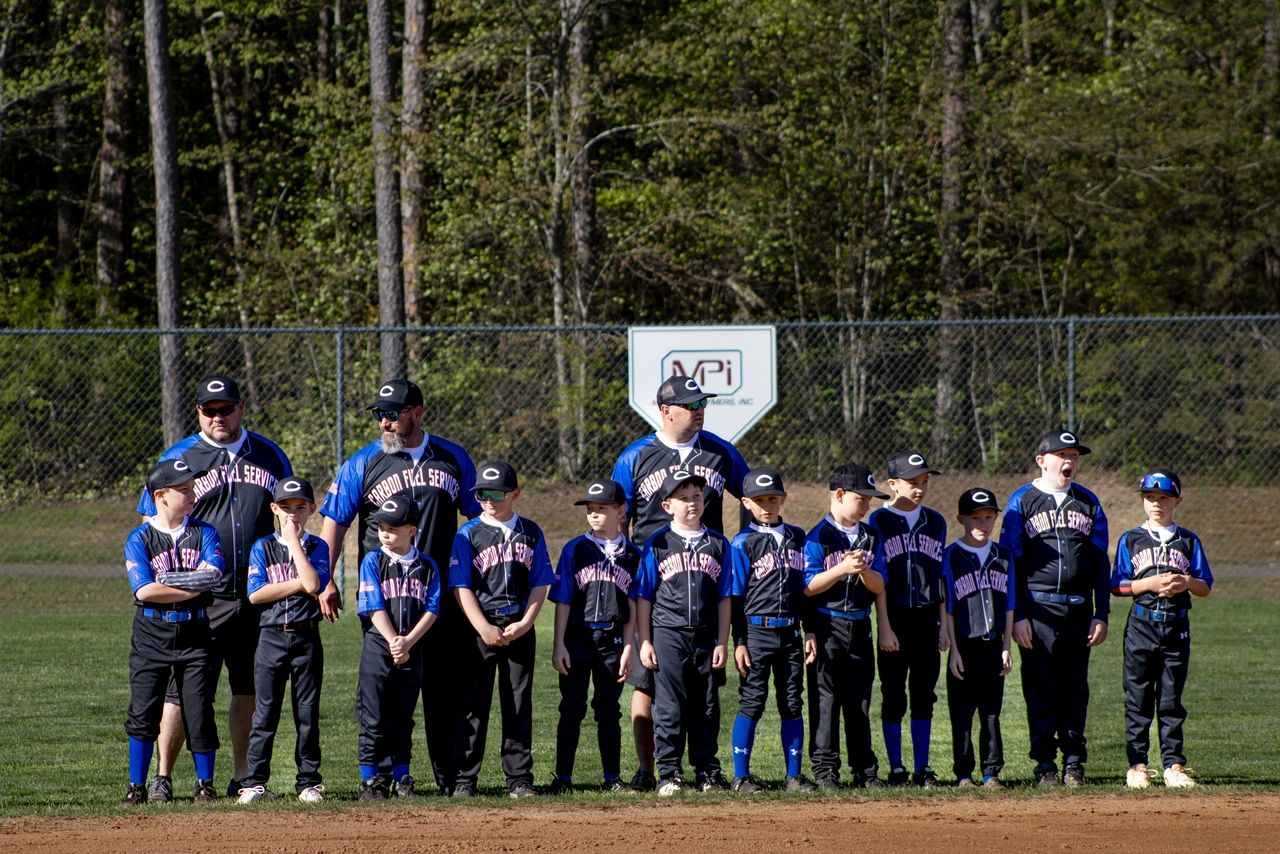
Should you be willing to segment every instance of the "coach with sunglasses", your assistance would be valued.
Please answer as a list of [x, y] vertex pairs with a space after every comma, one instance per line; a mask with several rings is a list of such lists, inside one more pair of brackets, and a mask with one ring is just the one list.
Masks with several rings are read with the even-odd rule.
[[[384, 381], [368, 408], [380, 435], [344, 462], [320, 509], [322, 524], [321, 534], [335, 560], [351, 522], [358, 520], [358, 566], [366, 554], [380, 548], [376, 526], [369, 524], [369, 518], [389, 497], [404, 496], [414, 504], [418, 551], [433, 558], [442, 577], [447, 577], [450, 554], [460, 514], [472, 519], [482, 511], [473, 494], [476, 477], [473, 461], [461, 446], [423, 431], [424, 401], [420, 387], [404, 377]], [[453, 786], [452, 760], [457, 694], [453, 672], [457, 635], [465, 623], [452, 596], [441, 597], [441, 612], [434, 628], [424, 637], [426, 668], [422, 681], [427, 742], [437, 785], [446, 792]], [[320, 597], [322, 614], [330, 621], [337, 619], [340, 602], [336, 586], [332, 581]], [[405, 794], [404, 781], [400, 781], [400, 794]]]
[[[217, 529], [227, 569], [221, 586], [213, 590], [213, 601], [207, 612], [212, 635], [210, 654], [215, 686], [224, 662], [230, 688], [229, 725], [235, 769], [227, 792], [234, 795], [246, 770], [247, 749], [255, 703], [254, 660], [259, 634], [258, 610], [247, 601], [247, 575], [252, 544], [275, 529], [270, 505], [277, 480], [294, 474], [287, 456], [275, 443], [242, 427], [245, 406], [236, 380], [226, 375], [211, 375], [200, 380], [196, 390], [196, 409], [200, 431], [178, 442], [162, 455], [161, 460], [182, 458], [192, 470], [206, 473], [196, 479], [193, 516]], [[170, 774], [185, 736], [177, 685], [171, 680], [166, 699], [158, 742], [158, 769], [148, 794], [150, 801], [163, 803], [172, 799]], [[136, 511], [148, 518], [156, 513], [151, 494], [145, 491]]]

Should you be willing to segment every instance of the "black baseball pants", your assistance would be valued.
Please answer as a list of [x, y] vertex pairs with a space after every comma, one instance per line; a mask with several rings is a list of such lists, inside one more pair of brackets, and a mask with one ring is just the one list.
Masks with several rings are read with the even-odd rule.
[[274, 741], [283, 707], [285, 682], [289, 680], [296, 737], [294, 757], [296, 766], [295, 789], [298, 793], [323, 781], [319, 771], [321, 756], [319, 732], [319, 700], [323, 678], [324, 654], [318, 627], [287, 633], [276, 625], [262, 628], [256, 653], [255, 674], [256, 702], [249, 743], [246, 775], [241, 781], [244, 786], [266, 785], [269, 780]]
[[656, 769], [660, 780], [682, 775], [681, 763], [687, 738], [690, 762], [696, 773], [719, 771], [721, 767], [717, 756], [720, 725], [719, 688], [724, 679], [724, 670], [712, 670], [711, 659], [717, 638], [714, 628], [680, 629], [654, 626], [652, 640], [659, 665], [654, 675], [655, 691], [653, 708]]
[[898, 641], [899, 649], [892, 652], [877, 650], [877, 662], [882, 698], [881, 720], [891, 723], [900, 723], [908, 708], [908, 693], [910, 700], [910, 716], [912, 720], [931, 720], [937, 696], [935, 690], [940, 670], [940, 653], [938, 649], [940, 630], [940, 610], [935, 604], [917, 607], [888, 606], [887, 612], [890, 625]]
[[402, 665], [394, 665], [385, 639], [371, 626], [364, 636], [356, 694], [356, 715], [359, 728], [357, 740], [357, 761], [362, 764], [378, 765], [380, 773], [390, 773], [392, 766], [410, 763], [412, 752], [413, 717], [419, 698], [423, 659], [420, 643], [411, 649], [408, 662]]
[[1150, 724], [1157, 713], [1163, 768], [1186, 763], [1183, 732], [1187, 712], [1181, 700], [1189, 668], [1190, 646], [1189, 621], [1185, 618], [1176, 618], [1168, 622], [1155, 623], [1131, 612], [1126, 626], [1124, 640], [1123, 680], [1125, 693], [1126, 745], [1130, 765], [1148, 762]]
[[1090, 649], [1087, 644], [1091, 613], [1090, 605], [1061, 605], [1029, 601], [1026, 612], [1032, 626], [1033, 642], [1031, 649], [1020, 648], [1020, 670], [1027, 710], [1031, 747], [1029, 756], [1038, 763], [1054, 763], [1060, 747], [1065, 765], [1087, 762], [1085, 727], [1089, 699], [1088, 668]]
[[947, 669], [947, 692], [953, 743], [954, 773], [958, 779], [972, 776], [976, 764], [971, 734], [974, 715], [979, 717], [979, 745], [983, 775], [999, 775], [1004, 763], [1000, 722], [1004, 678], [1001, 674], [1003, 639], [999, 636], [992, 639], [957, 639], [956, 649], [962, 659], [964, 678], [959, 680]]
[[458, 722], [455, 757], [458, 784], [465, 782], [474, 785], [482, 766], [496, 675], [500, 675], [498, 690], [502, 720], [502, 738], [501, 759], [508, 786], [521, 782], [532, 784], [532, 677], [536, 651], [535, 630], [531, 630], [505, 647], [489, 647], [473, 633], [464, 665], [466, 676], [463, 689], [462, 709]]
[[757, 721], [764, 711], [769, 691], [769, 676], [773, 676], [776, 703], [782, 720], [800, 718], [803, 712], [804, 653], [800, 625], [784, 628], [771, 628], [747, 625], [746, 644], [751, 666], [739, 684], [740, 705], [738, 713]]
[[818, 614], [813, 623], [818, 648], [816, 662], [809, 666], [809, 753], [815, 777], [838, 777], [840, 766], [840, 733], [842, 716], [850, 767], [858, 780], [878, 775], [878, 762], [872, 750], [869, 714], [875, 665], [872, 646], [870, 619], [846, 620]]
[[209, 656], [211, 634], [208, 619], [196, 619], [180, 622], [168, 622], [144, 616], [140, 607], [135, 613], [129, 659], [131, 696], [125, 723], [125, 734], [140, 740], [153, 742], [158, 738], [166, 690], [172, 678], [181, 702], [181, 712], [188, 750], [194, 753], [216, 751], [219, 743], [213, 709], [216, 674]]
[[565, 637], [565, 645], [570, 657], [569, 674], [558, 676], [561, 696], [556, 745], [556, 775], [571, 780], [579, 741], [581, 724], [586, 714], [588, 688], [594, 682], [594, 695], [591, 699], [604, 778], [618, 778], [620, 771], [621, 731], [620, 699], [623, 687], [617, 676], [623, 644], [621, 629], [593, 630], [580, 625], [569, 625]]

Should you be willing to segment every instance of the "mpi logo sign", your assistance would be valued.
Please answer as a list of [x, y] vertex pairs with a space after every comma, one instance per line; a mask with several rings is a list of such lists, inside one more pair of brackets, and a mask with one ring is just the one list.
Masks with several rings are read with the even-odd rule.
[[743, 353], [737, 350], [678, 350], [667, 354], [662, 360], [659, 382], [670, 376], [685, 376], [693, 378], [704, 391], [719, 395], [733, 395], [741, 388], [743, 376]]

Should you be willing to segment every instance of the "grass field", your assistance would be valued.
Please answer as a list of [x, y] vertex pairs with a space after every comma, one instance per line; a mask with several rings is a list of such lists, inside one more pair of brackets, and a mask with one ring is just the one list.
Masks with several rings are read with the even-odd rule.
[[[112, 575], [66, 577], [50, 566], [49, 573], [0, 574], [0, 816], [47, 814], [100, 814], [114, 811], [126, 783], [126, 744], [122, 722], [127, 701], [127, 656], [132, 608], [124, 578]], [[1201, 781], [1218, 790], [1260, 790], [1280, 786], [1280, 742], [1274, 736], [1280, 699], [1280, 666], [1271, 645], [1276, 633], [1277, 588], [1270, 572], [1259, 570], [1224, 575], [1212, 597], [1198, 604], [1193, 616], [1193, 665], [1186, 696], [1188, 753]], [[351, 614], [323, 630], [327, 658], [322, 710], [323, 771], [329, 794], [340, 801], [356, 797], [354, 692], [360, 642], [358, 621]], [[1111, 638], [1093, 654], [1089, 727], [1091, 780], [1119, 792], [1126, 764], [1123, 746], [1120, 656], [1125, 604], [1117, 601]], [[558, 689], [549, 662], [551, 633], [549, 612], [538, 627], [539, 665], [535, 682], [535, 774], [540, 785], [551, 778]], [[1026, 782], [1032, 771], [1017, 667], [1007, 680], [1003, 720], [1008, 782]], [[754, 771], [768, 780], [783, 776], [775, 708], [770, 708], [759, 729]], [[941, 680], [931, 762], [944, 779], [950, 779], [950, 737], [945, 710], [945, 680]], [[291, 791], [293, 734], [287, 711], [277, 740], [273, 785], [280, 791]], [[601, 776], [592, 723], [588, 717], [580, 747], [576, 780], [591, 785]], [[730, 768], [729, 731], [736, 708], [737, 674], [731, 673], [722, 697], [721, 759]], [[495, 795], [503, 792], [496, 731], [497, 703], [481, 785]], [[219, 754], [218, 785], [224, 787], [231, 768], [225, 732], [226, 683], [219, 688], [218, 717], [225, 747]], [[185, 754], [174, 776], [178, 794], [190, 794], [194, 772]], [[420, 779], [430, 779], [420, 722], [413, 769]], [[635, 767], [624, 732], [623, 769], [628, 775]], [[878, 723], [873, 721], [874, 746], [884, 761]], [[297, 807], [291, 798], [265, 807], [272, 810]], [[589, 792], [575, 797], [588, 804], [603, 797]], [[938, 798], [965, 797], [967, 793], [939, 791]], [[1025, 786], [1014, 792], [1037, 797]], [[889, 791], [875, 798], [903, 797]]]

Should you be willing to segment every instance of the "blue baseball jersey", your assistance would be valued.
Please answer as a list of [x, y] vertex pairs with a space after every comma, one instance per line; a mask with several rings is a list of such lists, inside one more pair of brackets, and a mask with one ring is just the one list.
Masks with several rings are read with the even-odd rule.
[[482, 610], [489, 614], [512, 608], [524, 609], [534, 588], [553, 585], [556, 576], [550, 560], [543, 532], [536, 523], [517, 515], [511, 520], [513, 528], [491, 523], [479, 518], [469, 521], [456, 533], [451, 557], [448, 584], [451, 589], [463, 588], [473, 590]]
[[360, 559], [380, 548], [376, 527], [366, 520], [389, 498], [399, 495], [409, 498], [416, 508], [417, 548], [442, 567], [447, 565], [460, 514], [471, 518], [482, 512], [472, 493], [476, 476], [473, 461], [463, 448], [439, 437], [427, 435], [422, 453], [416, 461], [408, 451], [391, 454], [383, 452], [380, 441], [370, 442], [345, 462], [327, 492], [319, 513], [347, 528], [358, 518], [358, 538]]
[[134, 528], [127, 537], [124, 548], [125, 565], [130, 589], [135, 595], [135, 605], [168, 610], [199, 610], [208, 606], [212, 598], [211, 593], [206, 591], [191, 599], [173, 603], [156, 603], [138, 599], [136, 595], [141, 588], [156, 581], [156, 575], [161, 572], [183, 572], [212, 567], [225, 575], [226, 566], [217, 531], [212, 526], [197, 519], [187, 517], [181, 527], [172, 531], [163, 529], [148, 521]]
[[[1176, 526], [1169, 537], [1162, 537], [1144, 524], [1126, 532], [1119, 538], [1111, 583], [1112, 591], [1117, 595], [1132, 596], [1132, 581], [1162, 573], [1174, 573], [1187, 575], [1203, 581], [1211, 588], [1213, 584], [1213, 575], [1199, 538], [1187, 529]], [[1169, 597], [1161, 597], [1152, 591], [1134, 595], [1135, 603], [1149, 609], [1178, 611], [1192, 608], [1192, 596], [1188, 590]]]
[[613, 622], [617, 626], [624, 626], [631, 618], [630, 596], [641, 557], [639, 548], [624, 537], [616, 547], [588, 533], [571, 539], [561, 551], [555, 571], [555, 580], [549, 592], [549, 599], [569, 606], [569, 624]]
[[1014, 609], [1016, 597], [1012, 562], [1007, 551], [997, 543], [989, 542], [986, 549], [976, 550], [958, 542], [948, 547], [944, 553], [942, 570], [946, 591], [946, 608], [953, 618], [957, 638], [978, 638], [993, 632], [1004, 632], [1007, 612]]
[[[807, 533], [804, 549], [805, 564], [804, 575], [807, 588], [817, 575], [839, 564], [847, 551], [864, 549], [873, 555], [870, 571], [875, 571], [883, 578], [887, 577], [879, 534], [876, 530], [861, 521], [848, 531], [842, 530], [829, 514]], [[875, 597], [864, 585], [860, 577], [852, 576], [838, 581], [826, 591], [811, 598], [813, 607], [845, 612], [869, 609], [874, 605]]]
[[[297, 579], [297, 570], [289, 549], [279, 534], [275, 533], [259, 539], [252, 547], [248, 577], [248, 596], [267, 585]], [[259, 622], [262, 627], [320, 619], [321, 613], [316, 597], [300, 592], [262, 606]], [[320, 538], [304, 532], [301, 541], [305, 554], [316, 571], [322, 590], [332, 579], [328, 547]]]
[[670, 519], [656, 495], [669, 473], [682, 469], [704, 478], [707, 483], [702, 523], [715, 532], [724, 532], [723, 509], [723, 495], [726, 490], [732, 495], [740, 498], [742, 481], [748, 472], [748, 467], [742, 456], [731, 443], [705, 430], [698, 433], [687, 456], [681, 461], [681, 451], [665, 445], [656, 433], [638, 439], [625, 449], [616, 462], [612, 474], [612, 479], [621, 485], [627, 497], [628, 515], [634, 520], [632, 537], [636, 543], [645, 543], [654, 533], [669, 524]]
[[736, 535], [730, 546], [731, 595], [742, 599], [742, 613], [747, 616], [800, 617], [806, 615], [808, 603], [804, 594], [805, 576], [804, 550], [806, 534], [800, 527], [784, 523], [770, 527], [753, 522], [749, 527]]
[[1031, 592], [1059, 593], [1093, 598], [1094, 618], [1104, 621], [1109, 617], [1110, 567], [1107, 554], [1108, 540], [1107, 520], [1097, 497], [1087, 489], [1072, 482], [1062, 503], [1030, 482], [1012, 494], [1006, 507], [999, 543], [1009, 551], [1014, 562], [1016, 589], [1015, 619], [1023, 619]]
[[902, 607], [937, 606], [945, 601], [942, 577], [942, 557], [947, 535], [947, 525], [941, 514], [928, 507], [920, 506], [914, 520], [904, 513], [886, 505], [872, 512], [866, 522], [879, 533], [887, 573], [886, 586], [887, 603]]
[[731, 595], [731, 575], [728, 565], [728, 541], [719, 532], [706, 528], [689, 538], [673, 530], [669, 524], [653, 534], [645, 544], [632, 598], [644, 598], [653, 604], [651, 618], [653, 627], [688, 628], [718, 627], [718, 602]]
[[[159, 460], [182, 459], [195, 471], [206, 471], [205, 475], [195, 480], [195, 504], [192, 515], [216, 528], [223, 549], [228, 571], [221, 586], [213, 592], [215, 597], [226, 599], [241, 599], [247, 596], [247, 575], [252, 544], [258, 539], [274, 531], [274, 519], [270, 506], [277, 480], [294, 474], [288, 458], [275, 443], [251, 431], [243, 430], [243, 440], [234, 453], [198, 433], [184, 439], [166, 450]], [[153, 497], [145, 488], [137, 506], [137, 513], [149, 517], [156, 513]]]
[[387, 613], [397, 633], [403, 635], [411, 631], [427, 612], [439, 615], [441, 582], [439, 571], [431, 558], [414, 549], [404, 556], [394, 554], [381, 547], [377, 550], [366, 554], [360, 565], [357, 599], [357, 613], [362, 619], [366, 636], [382, 636], [375, 630], [371, 631], [371, 615], [380, 610]]

